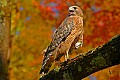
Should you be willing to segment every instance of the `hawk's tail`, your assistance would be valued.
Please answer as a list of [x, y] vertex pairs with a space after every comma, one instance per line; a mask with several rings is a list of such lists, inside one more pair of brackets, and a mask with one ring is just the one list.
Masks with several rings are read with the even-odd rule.
[[47, 73], [52, 65], [52, 64], [54, 61], [54, 57], [55, 56], [51, 55], [51, 52], [49, 55], [45, 56], [44, 61], [43, 59], [42, 67], [40, 71], [40, 74], [45, 73]]

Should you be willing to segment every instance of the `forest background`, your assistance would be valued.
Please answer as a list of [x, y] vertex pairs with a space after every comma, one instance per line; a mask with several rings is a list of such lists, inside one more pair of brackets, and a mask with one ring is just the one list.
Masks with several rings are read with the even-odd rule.
[[[64, 20], [68, 13], [68, 7], [71, 5], [77, 5], [81, 7], [84, 13], [84, 43], [82, 48], [80, 48], [76, 51], [74, 51], [72, 55], [69, 56], [74, 57], [79, 54], [87, 52], [92, 49], [105, 43], [114, 36], [120, 34], [120, 1], [118, 0], [13, 0], [12, 4], [11, 25], [11, 51], [9, 68], [10, 80], [38, 80], [40, 76], [39, 73], [41, 67], [43, 56], [41, 53], [50, 43], [52, 35], [55, 30], [61, 23]], [[120, 78], [120, 65], [116, 65], [118, 66], [111, 67], [107, 69], [100, 71], [90, 75], [84, 79], [82, 80], [119, 80]], [[111, 70], [113, 74], [110, 74], [109, 70]]]

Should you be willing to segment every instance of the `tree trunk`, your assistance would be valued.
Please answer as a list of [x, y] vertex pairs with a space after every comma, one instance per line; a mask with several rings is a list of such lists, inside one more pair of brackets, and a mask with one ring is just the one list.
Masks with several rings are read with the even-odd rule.
[[11, 22], [10, 17], [11, 19], [11, 5], [10, 7], [11, 1], [9, 0], [0, 0], [0, 80], [8, 80], [9, 79], [8, 74], [8, 58], [10, 47], [10, 30]]
[[80, 54], [80, 55], [70, 60], [63, 62], [60, 67], [55, 69], [51, 71], [47, 74], [39, 79], [42, 80], [80, 80], [88, 76], [93, 73], [106, 68], [109, 67], [120, 64], [120, 35], [118, 35], [118, 36], [112, 39], [108, 42], [102, 46], [90, 51], [83, 55]]

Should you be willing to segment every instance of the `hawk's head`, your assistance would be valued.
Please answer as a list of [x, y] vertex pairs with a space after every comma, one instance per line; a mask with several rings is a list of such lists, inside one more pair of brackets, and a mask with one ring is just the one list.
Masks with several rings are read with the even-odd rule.
[[75, 16], [81, 16], [82, 18], [83, 14], [83, 13], [81, 9], [77, 6], [70, 6], [68, 10], [69, 12], [69, 16], [72, 16], [70, 15]]

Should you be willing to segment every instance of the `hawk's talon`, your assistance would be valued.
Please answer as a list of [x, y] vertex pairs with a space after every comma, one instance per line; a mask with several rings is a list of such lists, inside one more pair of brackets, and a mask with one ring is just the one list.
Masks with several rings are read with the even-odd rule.
[[69, 58], [69, 59], [66, 60], [69, 61], [73, 58]]

